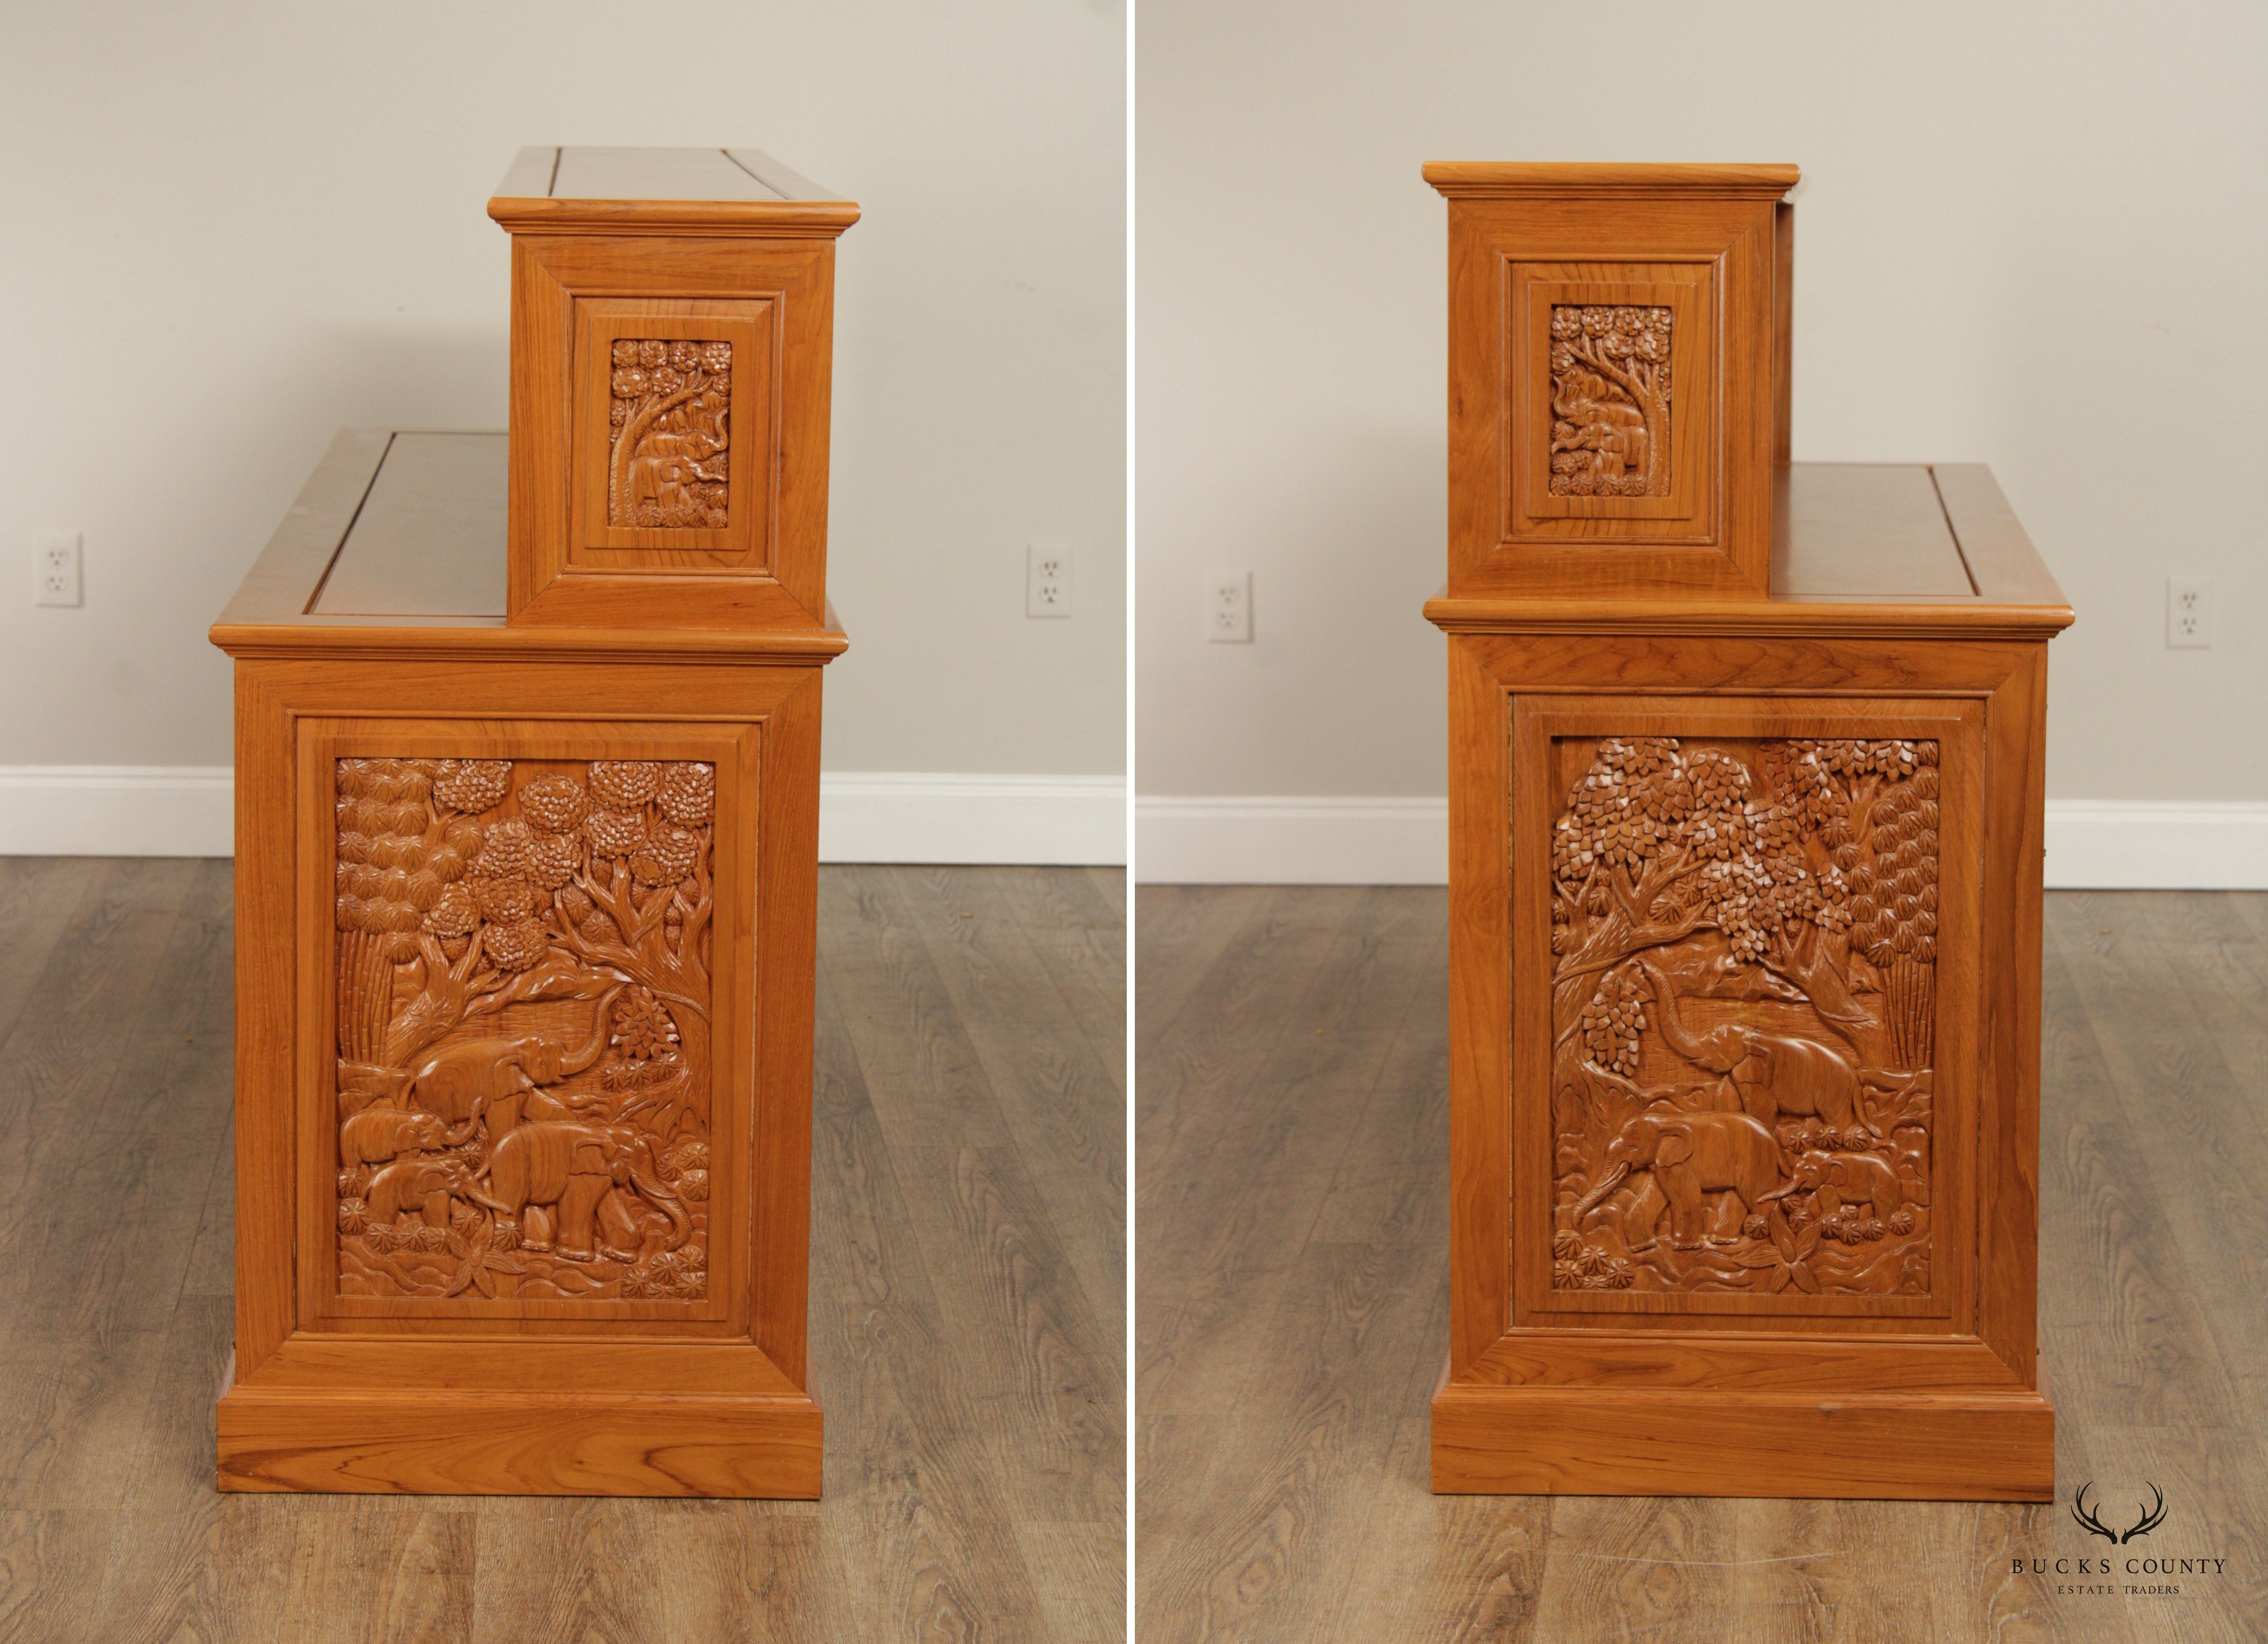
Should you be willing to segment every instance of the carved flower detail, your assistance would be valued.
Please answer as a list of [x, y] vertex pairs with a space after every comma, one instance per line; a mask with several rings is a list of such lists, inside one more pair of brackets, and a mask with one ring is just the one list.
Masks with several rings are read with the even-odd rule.
[[522, 814], [533, 826], [550, 834], [570, 834], [579, 826], [589, 807], [588, 796], [581, 784], [564, 774], [551, 774], [522, 785], [518, 794]]
[[482, 878], [470, 882], [482, 915], [493, 923], [514, 923], [532, 917], [538, 901], [534, 887], [525, 880]]
[[436, 801], [460, 812], [475, 813], [489, 810], [504, 799], [509, 782], [511, 762], [503, 760], [448, 760], [441, 761], [431, 789]]
[[549, 943], [549, 934], [539, 921], [530, 918], [506, 924], [489, 924], [482, 934], [482, 946], [486, 958], [500, 971], [517, 972], [529, 968], [541, 958]]
[[674, 761], [665, 767], [658, 788], [659, 808], [674, 822], [687, 828], [703, 826], [712, 819], [714, 808], [714, 768], [710, 763], [693, 761]]
[[493, 825], [487, 831], [479, 855], [475, 859], [471, 871], [477, 877], [487, 878], [512, 878], [523, 875], [526, 870], [530, 847], [534, 836], [526, 822], [515, 819]]
[[446, 937], [468, 936], [478, 926], [481, 917], [479, 904], [474, 895], [460, 883], [446, 887], [425, 916], [425, 928], [436, 936]]
[[650, 989], [640, 986], [622, 995], [615, 1004], [611, 1042], [633, 1060], [652, 1060], [671, 1053], [678, 1043], [678, 1032], [666, 1008]]
[[585, 829], [593, 852], [600, 856], [615, 857], [630, 855], [641, 848], [646, 837], [645, 817], [638, 811], [595, 810], [585, 819]]
[[661, 783], [661, 762], [647, 760], [593, 760], [590, 767], [590, 792], [602, 806], [619, 811], [631, 810], [654, 798]]
[[342, 1234], [350, 1237], [362, 1233], [368, 1225], [366, 1205], [363, 1200], [354, 1197], [342, 1197], [338, 1202], [337, 1212], [339, 1228]]
[[699, 835], [682, 828], [663, 826], [650, 830], [631, 862], [633, 875], [640, 883], [650, 885], [673, 884], [688, 877], [699, 860], [702, 843]]
[[537, 836], [530, 847], [527, 874], [534, 884], [546, 891], [560, 889], [571, 882], [581, 867], [581, 845], [574, 835], [544, 834]]
[[728, 341], [711, 341], [703, 346], [702, 363], [706, 370], [715, 375], [729, 371], [732, 359], [732, 344]]

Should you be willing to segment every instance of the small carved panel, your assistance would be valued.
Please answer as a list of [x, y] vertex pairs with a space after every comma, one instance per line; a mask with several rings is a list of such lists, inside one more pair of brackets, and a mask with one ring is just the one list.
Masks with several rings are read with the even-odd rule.
[[696, 762], [350, 758], [336, 760], [338, 1293], [351, 1297], [699, 1300], [708, 1294], [714, 767]]
[[609, 526], [644, 528], [722, 528], [729, 520], [728, 426], [733, 349], [730, 341], [619, 338], [612, 343], [606, 519]]
[[1671, 339], [1674, 311], [1668, 306], [1556, 304], [1550, 307], [1550, 494], [1559, 496], [1663, 496], [1671, 492]]
[[1550, 1273], [1554, 1289], [1911, 1297], [1930, 1294], [1933, 1040], [1939, 899], [1939, 747], [1933, 740], [1609, 738], [1555, 740], [1555, 777], [1565, 796], [1551, 835], [1554, 1208]]

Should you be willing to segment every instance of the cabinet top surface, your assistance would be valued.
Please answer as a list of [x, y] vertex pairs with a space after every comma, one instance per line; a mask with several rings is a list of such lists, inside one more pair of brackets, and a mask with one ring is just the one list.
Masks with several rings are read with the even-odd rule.
[[210, 633], [213, 642], [233, 655], [351, 656], [435, 651], [492, 655], [720, 656], [824, 660], [846, 646], [830, 608], [824, 629], [788, 631], [712, 628], [591, 630], [508, 626], [505, 620], [507, 437], [504, 433], [365, 429], [342, 429]]
[[521, 150], [488, 204], [490, 217], [513, 232], [665, 230], [674, 232], [838, 233], [858, 219], [858, 207], [839, 194], [792, 171], [759, 149], [740, 148], [528, 147]]
[[2037, 635], [2067, 627], [2073, 619], [2064, 595], [2014, 515], [1987, 466], [1974, 464], [1895, 465], [1796, 463], [1786, 468], [1784, 519], [1775, 533], [1769, 598], [1739, 601], [1639, 592], [1580, 598], [1552, 597], [1437, 598], [1425, 606], [1428, 618], [1445, 628], [1480, 631], [1572, 627], [1623, 629], [1723, 628], [1962, 634], [2014, 630]]
[[1571, 196], [1678, 193], [1778, 199], [1800, 181], [1800, 167], [1791, 164], [1627, 164], [1482, 161], [1425, 163], [1422, 171], [1426, 182], [1450, 197]]

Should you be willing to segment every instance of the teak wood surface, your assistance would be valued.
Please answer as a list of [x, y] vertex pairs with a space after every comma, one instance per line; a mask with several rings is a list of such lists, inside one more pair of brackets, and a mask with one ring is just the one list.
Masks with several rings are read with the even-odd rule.
[[[232, 874], [227, 860], [0, 859], [0, 1134], [17, 1165], [1, 1186], [0, 1638], [24, 1644], [394, 1644], [398, 1641], [1020, 1640], [1107, 1644], [1124, 1639], [1123, 873], [1111, 870], [829, 868], [821, 870], [809, 1366], [827, 1403], [824, 1501], [217, 1493], [212, 1408], [232, 1339]], [[474, 1442], [504, 1444], [511, 1410]]]
[[[1789, 478], [1802, 529], [1783, 539], [1774, 572], [1802, 594], [1764, 600], [1436, 598], [1426, 613], [1450, 635], [1450, 1325], [1448, 1361], [1432, 1407], [1433, 1486], [1441, 1491], [2044, 1499], [2053, 1491], [2053, 1414], [2036, 1363], [2038, 994], [2046, 642], [2071, 615], [1984, 469], [1794, 468]], [[1551, 1288], [1552, 1009], [1546, 871], [1552, 818], [1567, 798], [1550, 760], [1554, 737], [1923, 738], [1937, 749], [1943, 781], [1941, 940], [1936, 967], [1935, 1259], [1925, 1295], [1697, 1295]], [[1938, 501], [1886, 516], [1882, 498]]]
[[[453, 617], [316, 614], [324, 587], [357, 533], [398, 536], [387, 510], [446, 517], [489, 470], [476, 461], [427, 461], [415, 471], [441, 488], [377, 489], [394, 436], [343, 432], [212, 636], [236, 658], [239, 985], [237, 1332], [232, 1378], [219, 1407], [219, 1476], [231, 1489], [816, 1495], [821, 1422], [805, 1376], [821, 672], [844, 643], [838, 631], [695, 630], [586, 635], [514, 628], [477, 611]], [[360, 1303], [333, 1299], [335, 1098], [332, 767], [340, 758], [365, 755], [443, 758], [698, 759], [716, 770], [717, 895], [712, 967], [713, 1282], [704, 1306], [641, 1303]], [[390, 598], [383, 565], [362, 567], [373, 606], [417, 606], [432, 568], [412, 555], [394, 569], [404, 592]], [[414, 447], [431, 459], [433, 444], [488, 445], [488, 436], [432, 437]]]
[[[1439, 163], [1424, 167], [1425, 179], [1448, 200], [1449, 593], [1468, 598], [1513, 594], [1764, 598], [1775, 530], [1776, 479], [1787, 464], [1793, 228], [1786, 194], [1800, 178], [1793, 165], [1611, 165]], [[1566, 312], [1668, 312], [1667, 430], [1646, 416], [1649, 445], [1668, 451], [1666, 484], [1657, 495], [1552, 495], [1547, 488], [1561, 424], [1553, 316]]]
[[[1454, 1302], [1445, 1256], [1460, 1209], [1448, 1194], [1451, 900], [1439, 887], [1142, 887], [1137, 935], [1138, 1637], [1160, 1643], [1335, 1644], [1788, 1639], [1852, 1644], [2253, 1640], [2268, 1626], [2268, 1573], [2249, 1552], [2268, 1529], [2268, 1311], [2255, 1303], [2268, 1262], [2268, 895], [2049, 892], [2045, 899], [2038, 1340], [2057, 1405], [2055, 1502], [1555, 1494], [1433, 1494], [1427, 1408]], [[1756, 1435], [1762, 1455], [1786, 1456], [1822, 1401], [1784, 1398], [1807, 1371], [1751, 1335], [1725, 1345], [1760, 1409], [1793, 1424]], [[2157, 1530], [2115, 1550], [2072, 1519], [2078, 1489], [2123, 1530], [2150, 1501], [2153, 1480], [2169, 1508]], [[2222, 1572], [2166, 1579], [2124, 1570], [2140, 1557], [2225, 1557]], [[1632, 1426], [1587, 1429], [1604, 1454], [1664, 1435], [1628, 1403]], [[1612, 1364], [1624, 1343], [1604, 1335], [1595, 1361]]]
[[[835, 239], [858, 219], [858, 209], [753, 150], [523, 150], [488, 211], [512, 236], [510, 619], [515, 624], [572, 627], [755, 626], [823, 628]], [[609, 346], [621, 338], [730, 342], [733, 350], [725, 473], [731, 519], [721, 526], [632, 525], [608, 520]]]

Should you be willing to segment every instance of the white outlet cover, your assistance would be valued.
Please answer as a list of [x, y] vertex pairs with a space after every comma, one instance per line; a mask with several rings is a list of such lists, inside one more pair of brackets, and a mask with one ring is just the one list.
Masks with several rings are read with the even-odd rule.
[[1069, 618], [1072, 613], [1072, 564], [1069, 554], [1062, 549], [1031, 545], [1027, 547], [1027, 617], [1045, 619]]
[[2173, 576], [2167, 579], [2166, 643], [2169, 649], [2205, 649], [2211, 645], [2210, 609], [2210, 585], [2194, 577]]
[[1208, 642], [1220, 643], [1249, 643], [1252, 640], [1252, 573], [1247, 569], [1213, 569], [1205, 575], [1205, 632]]
[[44, 532], [34, 534], [33, 563], [33, 604], [43, 606], [77, 607], [83, 604], [82, 539], [78, 533]]

